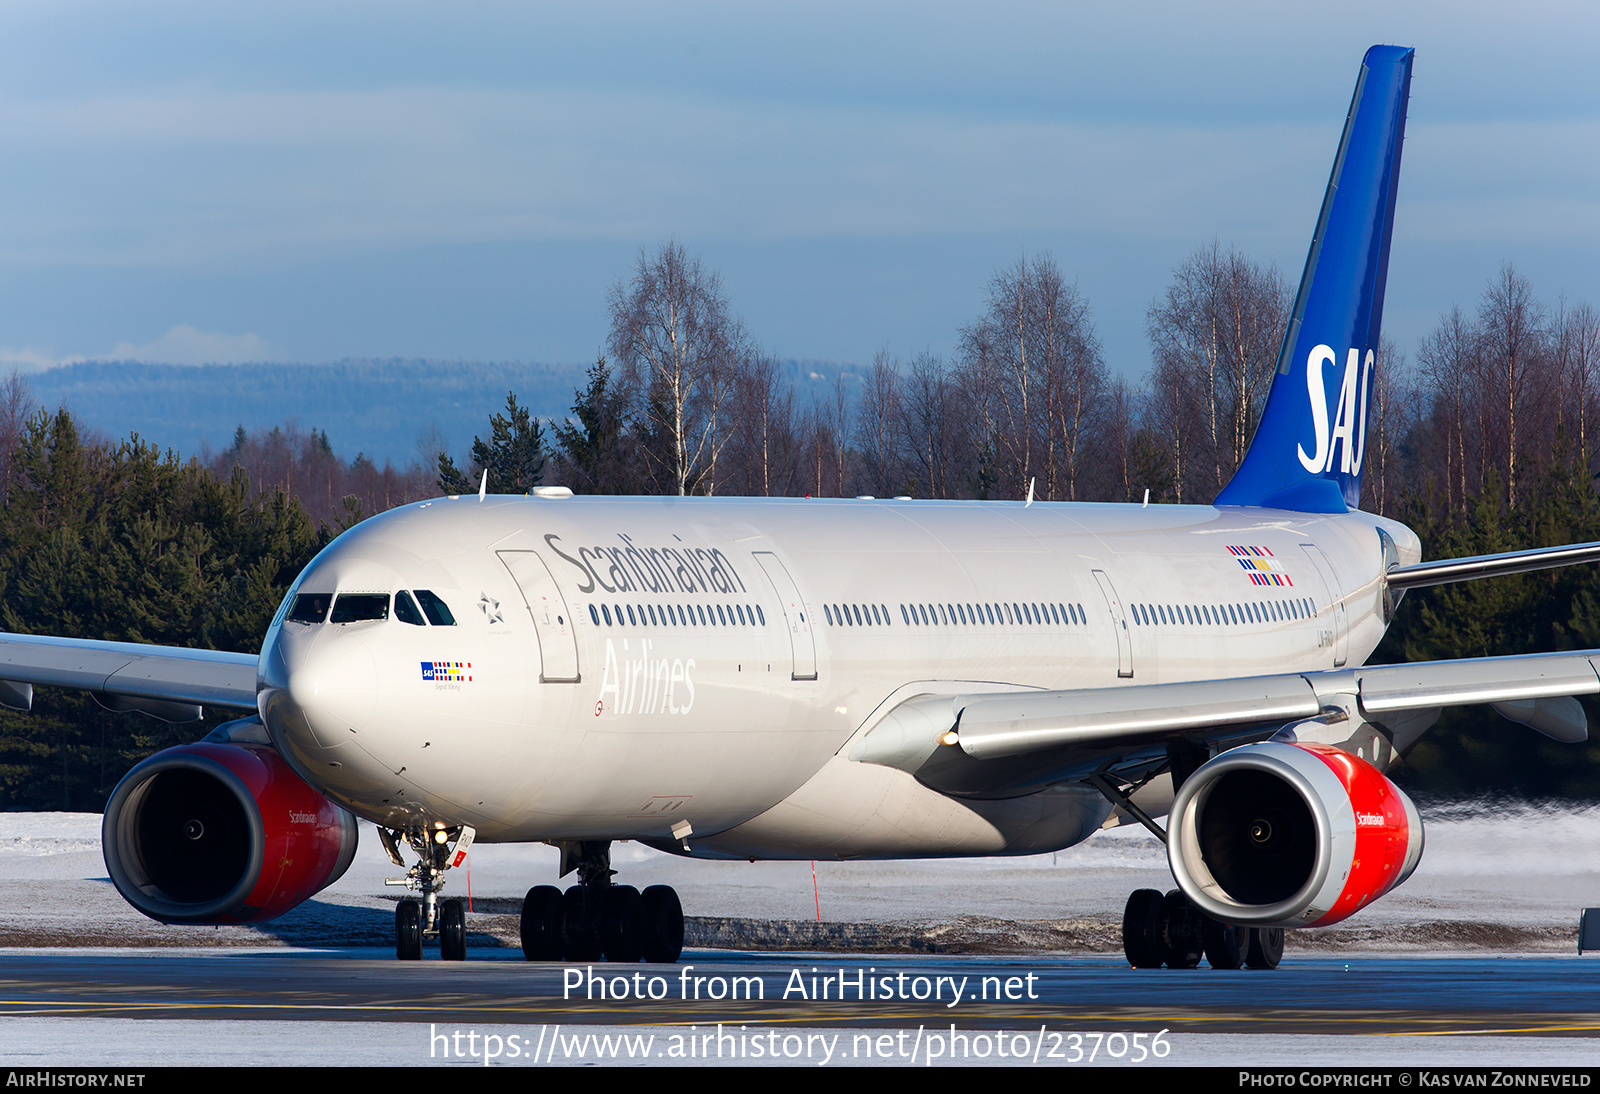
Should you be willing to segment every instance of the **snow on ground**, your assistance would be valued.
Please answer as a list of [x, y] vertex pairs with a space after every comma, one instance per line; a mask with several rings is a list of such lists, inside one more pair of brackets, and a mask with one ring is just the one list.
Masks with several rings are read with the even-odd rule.
[[[823, 861], [811, 862], [698, 862], [629, 843], [614, 846], [613, 861], [620, 881], [638, 886], [669, 882], [679, 890], [688, 916], [810, 922], [842, 923], [897, 925], [952, 923], [970, 915], [1022, 922], [1075, 921], [1094, 927], [1092, 948], [1106, 948], [1132, 888], [1172, 886], [1163, 850], [1157, 839], [1136, 826], [1102, 833], [1062, 853], [1010, 858], [891, 861]], [[1380, 949], [1436, 946], [1443, 941], [1496, 950], [1570, 951], [1575, 945], [1578, 910], [1600, 902], [1600, 806], [1478, 802], [1424, 808], [1427, 844], [1420, 868], [1406, 884], [1338, 929], [1297, 935], [1299, 945], [1334, 944]], [[190, 928], [156, 925], [126, 905], [109, 882], [99, 848], [99, 815], [0, 812], [0, 946], [77, 945], [382, 945], [392, 938], [392, 902], [403, 890], [383, 884], [401, 872], [388, 861], [371, 826], [363, 824], [360, 849], [350, 872], [311, 902], [262, 928]], [[448, 896], [472, 895], [476, 912], [471, 929], [511, 939], [516, 901], [533, 884], [556, 884], [557, 851], [544, 845], [478, 845], [472, 850], [468, 868], [451, 877]]]
[[[811, 863], [698, 862], [627, 843], [614, 848], [614, 864], [627, 884], [675, 884], [690, 915], [814, 923], [819, 899], [824, 921], [921, 929], [927, 939], [979, 915], [1054, 927], [1056, 948], [1114, 950], [1122, 903], [1133, 888], [1171, 886], [1161, 845], [1141, 828], [1106, 832], [1060, 854], [998, 859], [817, 863], [814, 891]], [[1290, 945], [1439, 952], [1502, 950], [1572, 952], [1579, 907], [1600, 904], [1600, 807], [1476, 803], [1424, 809], [1428, 845], [1417, 874], [1402, 888], [1332, 932], [1301, 932]], [[83, 946], [375, 947], [379, 955], [392, 945], [393, 901], [400, 891], [382, 884], [398, 872], [366, 825], [356, 863], [340, 882], [279, 921], [260, 928], [190, 928], [156, 925], [128, 907], [109, 882], [100, 853], [98, 815], [5, 813], [0, 825], [0, 947]], [[5, 1066], [137, 1067], [196, 1064], [482, 1064], [482, 1057], [445, 1061], [424, 1024], [371, 1022], [186, 1021], [39, 1016], [0, 1018]], [[1177, 1034], [1164, 1064], [1336, 1066], [1590, 1065], [1596, 1041], [1581, 1037], [1293, 1036]], [[472, 851], [470, 875], [452, 878], [449, 895], [465, 895], [469, 882], [478, 912], [468, 922], [473, 945], [514, 945], [516, 903], [529, 885], [555, 883], [557, 852], [546, 846], [479, 846]], [[593, 1036], [579, 1056], [547, 1063], [671, 1064], [671, 1058], [600, 1058], [600, 1037], [674, 1034], [670, 1027], [566, 1028], [567, 1038]], [[856, 1030], [784, 1027], [784, 1034], [817, 1034], [849, 1048]], [[503, 1040], [539, 1034], [536, 1026], [480, 1029]], [[909, 1060], [832, 1060], [904, 1066]], [[1038, 936], [1014, 929], [1011, 942]], [[969, 1062], [994, 1067], [993, 1057]]]

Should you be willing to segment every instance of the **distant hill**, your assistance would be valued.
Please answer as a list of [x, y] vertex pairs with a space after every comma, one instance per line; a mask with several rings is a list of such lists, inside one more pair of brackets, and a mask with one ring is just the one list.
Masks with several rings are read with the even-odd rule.
[[[28, 376], [35, 398], [48, 408], [65, 405], [85, 424], [114, 439], [136, 431], [147, 440], [187, 455], [226, 448], [241, 424], [247, 431], [267, 430], [293, 419], [303, 429], [325, 431], [336, 452], [347, 460], [360, 452], [381, 466], [386, 460], [401, 468], [416, 459], [421, 436], [436, 429], [451, 451], [464, 454], [474, 436], [487, 433], [487, 417], [502, 406], [509, 390], [539, 418], [566, 418], [588, 364], [451, 362], [408, 359], [362, 360], [322, 364], [169, 365], [132, 362], [86, 362], [54, 368]], [[842, 372], [852, 396], [859, 393], [863, 369], [831, 362], [786, 361], [783, 368], [804, 398], [818, 398]]]

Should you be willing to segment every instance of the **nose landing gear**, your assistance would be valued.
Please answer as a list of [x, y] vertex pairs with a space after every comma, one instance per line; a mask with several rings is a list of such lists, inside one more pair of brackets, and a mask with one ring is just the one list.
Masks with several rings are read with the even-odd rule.
[[439, 901], [439, 895], [445, 886], [444, 873], [462, 862], [475, 834], [470, 826], [456, 828], [425, 830], [410, 832], [379, 828], [380, 839], [391, 860], [398, 866], [406, 867], [399, 848], [402, 841], [417, 855], [418, 861], [403, 878], [385, 880], [387, 885], [402, 886], [421, 894], [421, 901], [409, 898], [399, 901], [396, 910], [396, 955], [398, 960], [421, 960], [425, 938], [438, 938], [442, 959], [456, 961], [466, 960], [465, 905], [459, 900]]
[[683, 918], [681, 904], [675, 890], [668, 886], [650, 886], [641, 894], [635, 887], [613, 884], [608, 841], [562, 843], [562, 876], [576, 869], [580, 881], [563, 892], [552, 885], [531, 887], [524, 899], [521, 920], [521, 941], [527, 961], [592, 961], [673, 963], [680, 957], [683, 941]]

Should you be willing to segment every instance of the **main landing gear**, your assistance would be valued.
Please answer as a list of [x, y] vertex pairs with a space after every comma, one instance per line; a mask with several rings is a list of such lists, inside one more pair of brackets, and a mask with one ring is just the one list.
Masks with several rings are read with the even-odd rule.
[[1274, 969], [1283, 955], [1284, 933], [1281, 928], [1250, 928], [1220, 922], [1202, 913], [1179, 889], [1164, 894], [1152, 889], [1141, 889], [1130, 895], [1125, 909], [1122, 931], [1124, 951], [1129, 963], [1136, 968], [1195, 968], [1203, 956], [1214, 969]]
[[379, 828], [380, 839], [393, 863], [405, 867], [399, 846], [403, 841], [419, 858], [403, 878], [387, 880], [386, 884], [401, 886], [421, 894], [421, 899], [403, 898], [396, 907], [396, 955], [398, 960], [421, 960], [425, 938], [437, 938], [442, 959], [452, 961], [466, 960], [465, 904], [457, 899], [440, 901], [439, 896], [445, 885], [444, 873], [462, 861], [473, 840], [474, 829], [464, 827], [410, 833]]
[[527, 961], [591, 961], [672, 963], [678, 961], [683, 945], [683, 912], [676, 890], [664, 885], [650, 886], [641, 893], [635, 887], [612, 885], [608, 840], [562, 844], [562, 875], [576, 869], [580, 882], [564, 892], [553, 886], [536, 886], [527, 892], [521, 914], [521, 941]]
[[[1253, 928], [1223, 923], [1204, 914], [1177, 888], [1165, 894], [1151, 888], [1132, 892], [1125, 907], [1122, 935], [1125, 957], [1134, 968], [1196, 968], [1203, 956], [1214, 969], [1275, 969], [1282, 958], [1285, 934], [1281, 928]], [[1174, 792], [1210, 758], [1207, 749], [1197, 742], [1175, 740], [1168, 742], [1166, 764], [1146, 772], [1138, 782], [1097, 773], [1087, 780], [1113, 805], [1131, 816], [1165, 844], [1169, 835], [1133, 799], [1133, 795], [1163, 772], [1170, 773]]]

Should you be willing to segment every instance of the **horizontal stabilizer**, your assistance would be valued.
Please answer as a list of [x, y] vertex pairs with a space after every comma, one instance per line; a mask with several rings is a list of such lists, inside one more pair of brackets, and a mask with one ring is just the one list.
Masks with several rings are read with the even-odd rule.
[[1391, 569], [1385, 577], [1390, 589], [1401, 590], [1534, 571], [1600, 561], [1600, 542], [1587, 543], [1434, 561]]

